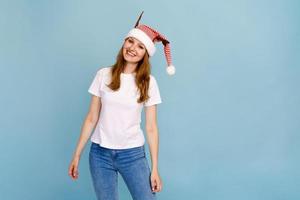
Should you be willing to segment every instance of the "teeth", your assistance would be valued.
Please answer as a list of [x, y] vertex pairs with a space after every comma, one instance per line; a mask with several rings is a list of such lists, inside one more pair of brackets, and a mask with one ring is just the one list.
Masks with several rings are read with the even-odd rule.
[[127, 50], [127, 54], [129, 54], [131, 56], [135, 56], [135, 55], [128, 51]]

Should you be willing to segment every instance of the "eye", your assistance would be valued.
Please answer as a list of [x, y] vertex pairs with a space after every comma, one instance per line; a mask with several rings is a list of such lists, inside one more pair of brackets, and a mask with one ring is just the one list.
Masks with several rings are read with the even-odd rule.
[[132, 39], [128, 39], [128, 42], [132, 43], [134, 41]]
[[140, 45], [139, 47], [140, 49], [144, 49], [144, 47]]

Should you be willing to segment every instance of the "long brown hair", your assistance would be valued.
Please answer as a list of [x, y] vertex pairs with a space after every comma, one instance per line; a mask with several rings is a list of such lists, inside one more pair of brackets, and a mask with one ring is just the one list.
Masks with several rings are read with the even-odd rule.
[[[140, 60], [135, 70], [136, 75], [135, 78], [135, 82], [137, 86], [140, 96], [136, 102], [141, 103], [147, 100], [148, 100], [149, 96], [148, 97], [148, 92], [150, 81], [151, 65], [149, 60], [149, 56], [147, 52], [147, 50], [143, 58], [143, 59]], [[122, 46], [116, 58], [116, 61], [114, 65], [112, 65], [111, 76], [111, 83], [107, 86], [114, 91], [117, 91], [120, 87], [120, 76], [124, 69], [126, 61], [123, 56], [123, 46]]]

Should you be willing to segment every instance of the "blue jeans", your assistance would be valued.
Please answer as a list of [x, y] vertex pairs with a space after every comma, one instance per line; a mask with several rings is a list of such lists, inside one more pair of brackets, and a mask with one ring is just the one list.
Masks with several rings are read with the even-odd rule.
[[98, 144], [92, 142], [90, 149], [89, 156], [89, 161], [90, 171], [92, 179], [95, 192], [98, 200], [119, 200], [118, 191], [118, 172], [120, 173], [125, 183], [128, 188], [133, 200], [156, 200], [156, 193], [151, 191], [151, 187], [150, 174], [151, 174], [147, 159], [146, 160], [144, 144], [143, 146], [126, 149], [110, 149], [102, 147]]

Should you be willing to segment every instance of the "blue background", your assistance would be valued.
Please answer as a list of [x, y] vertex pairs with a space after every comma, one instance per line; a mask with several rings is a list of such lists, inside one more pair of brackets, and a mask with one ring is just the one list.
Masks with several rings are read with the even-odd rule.
[[[0, 199], [7, 200], [21, 199], [32, 200], [62, 199], [66, 200], [95, 199], [88, 167], [88, 143], [81, 157], [78, 181], [72, 181], [68, 176], [68, 167], [78, 139], [84, 118], [88, 110], [90, 95], [87, 90], [98, 68], [113, 64], [124, 37], [133, 26], [141, 10], [145, 11], [141, 23], [149, 25], [163, 33], [171, 42], [172, 61], [177, 68], [175, 76], [168, 76], [165, 71], [166, 64], [161, 43], [157, 45], [157, 53], [151, 58], [152, 72], [158, 82], [163, 102], [158, 107], [158, 121], [160, 138], [159, 167], [164, 189], [158, 194], [158, 199], [169, 200], [196, 199], [215, 200], [285, 200], [300, 199], [299, 187], [300, 183], [300, 136], [300, 96], [299, 92], [300, 76], [300, 3], [296, 0], [266, 0], [156, 1], [102, 1], [98, 0], [6, 1], [1, 0], [0, 5], [0, 87], [1, 91], [0, 106], [1, 111], [0, 142]], [[120, 177], [119, 190], [121, 199], [131, 199], [125, 184]]]

